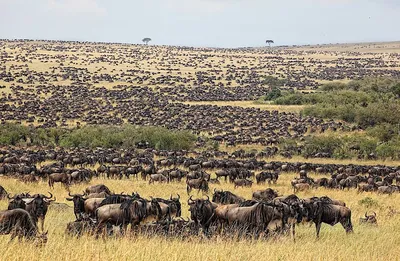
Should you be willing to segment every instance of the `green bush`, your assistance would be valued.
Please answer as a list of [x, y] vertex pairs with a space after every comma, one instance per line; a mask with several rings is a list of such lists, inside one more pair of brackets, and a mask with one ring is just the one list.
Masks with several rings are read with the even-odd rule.
[[130, 125], [116, 126], [94, 126], [92, 125], [70, 130], [58, 128], [40, 129], [30, 128], [23, 125], [11, 124], [0, 125], [0, 145], [16, 145], [27, 144], [29, 142], [33, 145], [72, 147], [85, 147], [90, 148], [101, 147], [108, 148], [133, 147], [138, 142], [148, 142], [150, 147], [163, 150], [171, 150], [190, 149], [196, 140], [196, 136], [187, 131], [181, 131], [171, 130], [160, 127], [139, 127]]
[[370, 197], [366, 197], [358, 201], [358, 204], [367, 208], [377, 207], [379, 206], [378, 201], [373, 199]]

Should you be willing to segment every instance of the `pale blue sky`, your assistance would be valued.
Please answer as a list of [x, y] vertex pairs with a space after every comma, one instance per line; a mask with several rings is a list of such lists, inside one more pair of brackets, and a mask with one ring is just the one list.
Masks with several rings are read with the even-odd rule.
[[0, 38], [53, 39], [140, 43], [142, 38], [149, 37], [153, 39], [152, 44], [221, 47], [263, 46], [266, 39], [273, 39], [277, 45], [380, 41], [389, 41], [400, 40], [400, 0], [232, 0], [0, 0]]

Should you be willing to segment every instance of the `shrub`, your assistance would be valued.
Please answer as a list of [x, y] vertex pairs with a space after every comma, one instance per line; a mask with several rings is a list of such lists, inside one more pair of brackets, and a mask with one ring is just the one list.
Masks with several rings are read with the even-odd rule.
[[358, 204], [367, 208], [378, 207], [378, 205], [379, 205], [377, 200], [375, 200], [370, 197], [367, 197], [358, 201]]

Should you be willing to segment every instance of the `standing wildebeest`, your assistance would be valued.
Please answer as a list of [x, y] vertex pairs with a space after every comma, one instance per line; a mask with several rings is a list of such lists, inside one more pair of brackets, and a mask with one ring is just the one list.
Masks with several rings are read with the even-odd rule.
[[40, 221], [41, 225], [41, 231], [44, 231], [44, 224], [45, 218], [48, 208], [48, 207], [52, 201], [55, 201], [55, 199], [51, 200], [53, 196], [49, 191], [50, 197], [46, 196], [42, 194], [36, 194], [32, 196], [32, 200], [26, 202], [26, 212], [27, 210], [36, 224]]
[[283, 221], [281, 211], [276, 207], [264, 202], [260, 202], [251, 206], [245, 207], [236, 207], [227, 210], [226, 215], [226, 219], [229, 225], [239, 229], [240, 232], [244, 232], [254, 236], [258, 238], [262, 232], [266, 233], [268, 228], [269, 223], [275, 219], [280, 219]]
[[215, 189], [214, 188], [214, 193], [212, 198], [212, 202], [216, 203], [225, 204], [237, 204], [241, 203], [246, 200], [245, 199], [232, 193], [229, 191], [222, 191], [224, 190], [219, 191]]
[[72, 194], [68, 193], [69, 196], [73, 198], [66, 198], [66, 200], [71, 201], [73, 201], [74, 207], [74, 212], [75, 216], [78, 221], [82, 220], [83, 216], [84, 211], [85, 213], [84, 205], [86, 199], [88, 199], [83, 197], [85, 196], [80, 194], [76, 194], [70, 195]]
[[187, 191], [188, 195], [190, 193], [192, 189], [198, 189], [198, 193], [201, 190], [205, 192], [208, 192], [209, 190], [208, 182], [204, 178], [201, 178], [197, 179], [187, 179], [186, 181], [187, 187]]
[[110, 195], [112, 194], [108, 187], [103, 184], [97, 184], [99, 185], [94, 185], [90, 186], [85, 189], [86, 194], [96, 193], [105, 192]]
[[347, 233], [353, 232], [353, 228], [351, 220], [351, 210], [347, 207], [330, 204], [319, 200], [317, 200], [310, 203], [306, 204], [308, 211], [308, 216], [307, 220], [315, 223], [316, 227], [317, 239], [319, 236], [320, 230], [322, 222], [328, 224], [332, 226], [340, 222]]
[[66, 173], [53, 173], [48, 176], [48, 181], [49, 187], [54, 189], [54, 183], [59, 182], [63, 184], [67, 189], [70, 184], [71, 184], [71, 175]]
[[215, 208], [216, 208], [209, 200], [208, 196], [207, 195], [207, 200], [201, 199], [192, 200], [191, 196], [188, 201], [189, 209], [190, 213], [191, 211], [191, 218], [195, 223], [198, 228], [198, 225], [201, 225], [203, 232], [206, 236], [209, 236], [209, 228], [214, 219], [216, 218], [215, 213]]
[[47, 232], [40, 234], [39, 233], [36, 225], [30, 214], [26, 210], [20, 209], [14, 209], [10, 210], [0, 211], [0, 234], [2, 235], [11, 234], [10, 243], [17, 235], [20, 241], [24, 237], [29, 240], [38, 240], [37, 244], [43, 244], [47, 242]]

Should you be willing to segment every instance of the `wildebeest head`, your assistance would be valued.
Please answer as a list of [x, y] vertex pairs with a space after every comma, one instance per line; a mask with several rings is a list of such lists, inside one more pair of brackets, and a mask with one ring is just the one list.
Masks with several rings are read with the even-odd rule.
[[66, 198], [66, 200], [71, 201], [73, 201], [74, 205], [74, 213], [77, 219], [77, 220], [81, 220], [82, 216], [81, 213], [85, 212], [84, 211], [84, 203], [87, 198], [84, 198], [83, 194], [73, 194], [71, 195], [69, 191], [68, 196], [69, 194], [70, 198]]
[[8, 210], [16, 209], [18, 208], [22, 209], [26, 209], [26, 204], [22, 197], [20, 195], [16, 195], [12, 197], [9, 195], [7, 195], [7, 197], [10, 201], [9, 200]]
[[53, 195], [49, 192], [50, 196], [46, 196], [42, 194], [36, 194], [32, 196], [33, 200], [32, 200], [26, 204], [29, 211], [28, 211], [32, 216], [34, 219], [41, 218], [43, 219], [47, 213], [48, 207], [52, 201], [55, 201], [55, 199], [52, 200]]
[[224, 190], [219, 191], [215, 189], [214, 188], [214, 193], [212, 198], [212, 202], [218, 203], [222, 203], [224, 194], [223, 191]]
[[377, 225], [377, 220], [376, 216], [377, 216], [375, 212], [372, 213], [374, 214], [367, 215], [367, 211], [365, 214], [365, 217], [361, 217], [360, 219], [360, 223], [364, 223], [369, 224]]

